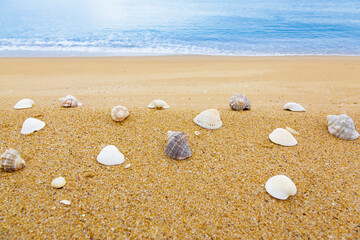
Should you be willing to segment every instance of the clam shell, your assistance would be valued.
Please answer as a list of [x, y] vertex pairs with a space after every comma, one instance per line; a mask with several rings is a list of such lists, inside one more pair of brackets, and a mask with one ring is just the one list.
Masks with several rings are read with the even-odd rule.
[[286, 110], [298, 112], [303, 112], [307, 110], [304, 107], [297, 103], [293, 102], [289, 102], [285, 104], [284, 109]]
[[272, 177], [266, 182], [265, 187], [266, 191], [272, 196], [278, 199], [284, 200], [291, 196], [295, 195], [297, 193], [297, 189], [296, 186], [291, 179], [284, 175], [277, 175]]
[[271, 141], [277, 144], [284, 146], [293, 146], [297, 145], [297, 141], [290, 132], [285, 129], [281, 128], [276, 128], [271, 134], [270, 132], [269, 138]]
[[115, 106], [111, 111], [111, 116], [114, 121], [121, 121], [125, 120], [125, 119], [129, 114], [128, 109], [127, 111], [126, 107], [122, 106], [118, 105], [120, 106]]
[[355, 140], [359, 137], [359, 133], [355, 130], [354, 122], [353, 121], [350, 117], [345, 114], [341, 114], [343, 115], [329, 115], [327, 116], [328, 122], [328, 131], [333, 135], [341, 139], [348, 140]]
[[59, 188], [63, 187], [66, 183], [66, 181], [64, 177], [57, 177], [59, 178], [55, 178], [51, 183], [51, 186], [55, 188]]
[[249, 110], [251, 107], [250, 102], [245, 95], [239, 93], [232, 96], [229, 101], [229, 105], [231, 108], [231, 109], [236, 111], [241, 110]]
[[215, 109], [209, 109], [202, 112], [194, 118], [194, 122], [200, 126], [207, 129], [217, 129], [221, 127], [222, 125], [222, 121], [221, 121], [219, 112]]
[[164, 101], [159, 99], [155, 99], [157, 100], [153, 100], [148, 106], [150, 108], [163, 109], [167, 109], [171, 107]]
[[82, 106], [82, 103], [78, 101], [75, 97], [71, 95], [68, 95], [62, 98], [59, 98], [60, 101], [62, 106], [65, 107], [73, 107]]
[[70, 205], [72, 203], [68, 200], [62, 200], [59, 202], [66, 205]]
[[124, 155], [113, 145], [109, 145], [102, 149], [102, 150], [97, 157], [97, 161], [102, 164], [107, 165], [115, 165], [122, 164], [125, 160]]
[[10, 150], [6, 150], [0, 157], [0, 166], [4, 171], [9, 172], [15, 171], [21, 169], [25, 167], [25, 161], [22, 159], [17, 151], [13, 149], [8, 149]]
[[27, 118], [23, 123], [22, 128], [20, 132], [23, 134], [29, 134], [39, 130], [43, 128], [46, 124], [42, 121], [38, 119], [34, 118]]
[[16, 103], [14, 107], [14, 109], [23, 109], [30, 108], [34, 105], [34, 101], [31, 99], [22, 99]]
[[191, 153], [189, 146], [188, 140], [186, 136], [183, 132], [176, 132], [168, 131], [168, 141], [165, 150], [166, 155], [171, 158], [177, 160], [182, 160], [187, 158], [190, 157]]

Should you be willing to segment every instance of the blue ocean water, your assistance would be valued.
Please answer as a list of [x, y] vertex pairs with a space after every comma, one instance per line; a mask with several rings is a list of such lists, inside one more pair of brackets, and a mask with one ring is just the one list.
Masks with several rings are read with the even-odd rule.
[[91, 0], [0, 0], [0, 57], [13, 56], [111, 56], [134, 55], [189, 54], [254, 56], [259, 55], [360, 55], [360, 0], [354, 0], [270, 0], [266, 1], [230, 0], [224, 1], [212, 0]]

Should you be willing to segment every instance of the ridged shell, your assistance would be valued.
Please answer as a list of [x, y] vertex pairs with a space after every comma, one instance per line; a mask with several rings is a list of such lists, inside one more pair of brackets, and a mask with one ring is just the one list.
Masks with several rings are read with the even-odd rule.
[[269, 135], [269, 139], [273, 142], [280, 145], [285, 146], [293, 146], [297, 145], [297, 141], [290, 132], [285, 129], [281, 128], [277, 128]]
[[232, 110], [238, 111], [239, 110], [249, 110], [251, 107], [250, 102], [245, 95], [239, 93], [232, 96], [229, 101], [229, 104]]
[[102, 164], [107, 165], [115, 165], [122, 164], [125, 160], [124, 155], [113, 145], [109, 145], [102, 149], [102, 150], [97, 157], [97, 161]]
[[167, 109], [171, 107], [165, 102], [165, 101], [157, 99], [158, 100], [154, 100], [147, 106], [150, 108], [163, 109]]
[[23, 134], [29, 134], [39, 130], [43, 128], [46, 124], [42, 121], [38, 119], [34, 118], [27, 118], [23, 123], [22, 128], [20, 132]]
[[298, 112], [303, 112], [307, 110], [304, 107], [297, 103], [293, 102], [288, 102], [290, 103], [286, 103], [284, 107], [285, 111], [286, 110]]
[[78, 101], [75, 97], [71, 95], [68, 95], [62, 98], [59, 98], [60, 101], [62, 106], [65, 107], [73, 107], [82, 106], [82, 103]]
[[291, 196], [295, 195], [297, 193], [297, 189], [296, 186], [291, 179], [284, 175], [277, 175], [272, 177], [266, 182], [265, 187], [266, 191], [272, 196], [278, 199], [284, 200]]
[[359, 133], [355, 130], [354, 122], [353, 121], [350, 117], [345, 114], [341, 114], [343, 115], [329, 115], [327, 116], [328, 122], [328, 131], [333, 135], [341, 139], [348, 140], [355, 140], [359, 137]]
[[25, 161], [22, 159], [17, 151], [13, 149], [8, 149], [10, 150], [6, 150], [0, 157], [0, 165], [2, 170], [9, 172], [15, 171], [21, 169], [25, 167]]
[[126, 107], [122, 106], [118, 105], [120, 106], [115, 106], [111, 111], [111, 116], [114, 121], [121, 121], [125, 120], [125, 119], [129, 114], [128, 109], [127, 111]]
[[14, 107], [14, 109], [23, 109], [30, 108], [34, 105], [34, 101], [31, 99], [22, 99], [16, 103]]
[[182, 160], [187, 158], [190, 157], [191, 153], [189, 146], [188, 140], [186, 136], [183, 132], [176, 132], [168, 131], [168, 141], [165, 150], [166, 155], [171, 158], [177, 160]]
[[209, 109], [202, 112], [194, 118], [194, 122], [200, 126], [207, 129], [217, 129], [221, 127], [222, 125], [222, 121], [221, 121], [219, 112], [215, 109]]

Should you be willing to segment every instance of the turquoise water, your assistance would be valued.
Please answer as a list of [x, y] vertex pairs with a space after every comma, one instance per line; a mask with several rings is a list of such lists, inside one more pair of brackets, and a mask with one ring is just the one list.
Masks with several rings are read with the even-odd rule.
[[90, 0], [64, 1], [54, 0], [50, 1], [40, 0], [0, 0], [0, 57], [11, 56], [109, 56], [132, 55], [187, 54], [223, 55], [344, 55], [360, 55], [360, 0], [299, 1], [291, 0], [248, 1], [188, 0], [153, 0], [149, 1], [129, 0]]

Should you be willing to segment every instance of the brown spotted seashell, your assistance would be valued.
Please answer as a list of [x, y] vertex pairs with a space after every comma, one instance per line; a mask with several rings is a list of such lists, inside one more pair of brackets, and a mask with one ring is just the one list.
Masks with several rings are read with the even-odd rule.
[[183, 132], [176, 132], [168, 131], [168, 141], [165, 150], [165, 154], [166, 152], [167, 156], [173, 159], [180, 160], [186, 159], [186, 158], [190, 157], [191, 153], [189, 146], [188, 140], [186, 136]]
[[25, 161], [22, 159], [17, 151], [13, 149], [8, 149], [10, 150], [6, 150], [0, 157], [0, 163], [1, 169], [2, 169], [7, 172], [10, 172], [15, 171], [21, 169], [25, 167]]
[[118, 105], [120, 106], [115, 106], [111, 111], [111, 116], [114, 121], [121, 121], [125, 120], [125, 119], [129, 114], [128, 109], [127, 111], [126, 107], [122, 106]]
[[229, 104], [232, 110], [238, 111], [241, 110], [250, 110], [251, 107], [250, 102], [245, 95], [239, 93], [232, 96], [229, 101]]

